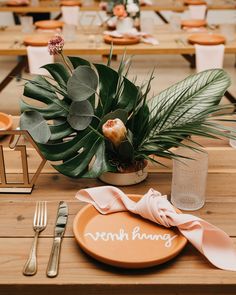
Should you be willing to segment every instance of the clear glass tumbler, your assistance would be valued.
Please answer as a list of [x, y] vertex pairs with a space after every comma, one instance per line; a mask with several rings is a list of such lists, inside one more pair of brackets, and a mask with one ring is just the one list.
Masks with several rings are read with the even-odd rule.
[[77, 28], [75, 25], [69, 24], [64, 24], [63, 27], [63, 29], [62, 33], [65, 41], [68, 42], [72, 42], [76, 40], [76, 36]]
[[172, 188], [171, 191], [171, 201], [174, 206], [180, 209], [185, 210], [197, 210], [204, 206], [205, 200], [205, 196], [207, 180], [208, 168], [208, 154], [205, 152], [198, 152], [180, 147], [176, 153], [192, 159], [185, 159], [173, 160]]
[[21, 24], [22, 28], [22, 32], [25, 33], [32, 33], [34, 29], [33, 22], [33, 17], [31, 16], [21, 16], [20, 19]]

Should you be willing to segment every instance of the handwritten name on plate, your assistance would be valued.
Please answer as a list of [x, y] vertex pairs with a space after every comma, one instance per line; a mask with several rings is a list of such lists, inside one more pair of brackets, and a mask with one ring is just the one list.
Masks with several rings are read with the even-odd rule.
[[84, 234], [85, 237], [89, 237], [93, 240], [96, 241], [101, 240], [106, 242], [111, 241], [116, 241], [133, 240], [131, 241], [140, 240], [147, 240], [156, 241], [160, 240], [164, 242], [164, 247], [168, 248], [172, 246], [172, 242], [178, 235], [164, 234], [153, 234], [145, 233], [141, 232], [141, 230], [139, 226], [137, 226], [132, 229], [130, 233], [126, 231], [122, 228], [117, 232], [116, 233], [112, 232], [107, 232], [103, 231], [99, 232], [98, 231], [94, 233], [88, 232]]

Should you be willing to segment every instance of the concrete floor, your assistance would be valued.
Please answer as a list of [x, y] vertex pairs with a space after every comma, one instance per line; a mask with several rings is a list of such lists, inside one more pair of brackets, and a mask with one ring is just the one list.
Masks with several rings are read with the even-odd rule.
[[[188, 63], [180, 56], [134, 56], [130, 76], [137, 75], [139, 83], [147, 78], [154, 66], [155, 68], [155, 79], [152, 83], [152, 89], [151, 93], [157, 93], [171, 85], [183, 79], [189, 75], [195, 72], [195, 70], [189, 68]], [[0, 94], [0, 111], [16, 115], [20, 113], [19, 106], [19, 101], [22, 96], [24, 81], [17, 82], [15, 78]], [[236, 98], [236, 68], [234, 67], [235, 59], [235, 55], [226, 55], [225, 57], [224, 68], [229, 74], [232, 80], [232, 84], [229, 90]], [[0, 79], [1, 81], [16, 63], [16, 58], [8, 57], [0, 57]], [[83, 57], [89, 59], [94, 62], [102, 62], [101, 57], [88, 57]], [[22, 77], [29, 78], [30, 76], [24, 73]], [[118, 62], [114, 62], [113, 66], [117, 68]], [[227, 100], [223, 99], [223, 103], [227, 103]]]

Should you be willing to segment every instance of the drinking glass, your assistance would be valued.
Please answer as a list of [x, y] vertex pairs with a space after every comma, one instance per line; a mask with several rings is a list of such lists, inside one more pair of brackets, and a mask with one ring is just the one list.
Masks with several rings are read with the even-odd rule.
[[[236, 139], [231, 139], [230, 138], [229, 143], [231, 146], [232, 147], [236, 149]], [[236, 135], [236, 124], [235, 122], [233, 128], [234, 126], [234, 132], [231, 132], [231, 134]], [[234, 116], [234, 119], [236, 119], [236, 116]]]
[[69, 24], [64, 24], [63, 27], [63, 29], [62, 33], [65, 41], [68, 42], [72, 42], [76, 40], [76, 31], [77, 27], [75, 25]]
[[33, 22], [33, 17], [31, 16], [21, 16], [20, 19], [21, 24], [22, 28], [22, 32], [25, 33], [32, 33], [34, 29]]
[[234, 41], [235, 37], [235, 26], [234, 24], [226, 23], [225, 24], [221, 24], [220, 27], [220, 33], [225, 36], [227, 42], [229, 42]]
[[38, 6], [39, 6], [39, 0], [31, 0], [31, 6], [35, 6], [33, 7]]
[[171, 15], [169, 20], [170, 26], [173, 31], [180, 31], [181, 27], [181, 15], [178, 13], [172, 13], [172, 15]]
[[148, 34], [153, 35], [155, 30], [154, 31], [155, 26], [155, 22], [153, 18], [149, 17], [143, 17], [145, 18], [141, 18], [141, 28], [142, 32], [144, 32]]
[[177, 160], [173, 160], [173, 172], [172, 179], [171, 200], [172, 204], [176, 207], [183, 210], [198, 210], [204, 205], [205, 201], [205, 194], [207, 181], [208, 167], [208, 154], [205, 152], [198, 152], [184, 148], [179, 148], [177, 153], [185, 157], [192, 158], [190, 159], [180, 158]]

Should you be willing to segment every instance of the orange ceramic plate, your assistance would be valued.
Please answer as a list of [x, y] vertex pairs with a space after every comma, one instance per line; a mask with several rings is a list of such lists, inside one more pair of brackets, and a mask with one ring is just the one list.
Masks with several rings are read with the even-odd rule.
[[199, 20], [195, 19], [197, 20], [184, 20], [181, 22], [181, 26], [183, 27], [194, 28], [202, 27], [207, 25], [207, 22], [204, 20]]
[[29, 5], [29, 2], [27, 1], [11, 0], [9, 0], [6, 2], [7, 6], [25, 6]]
[[188, 38], [189, 43], [193, 44], [206, 45], [213, 45], [224, 44], [225, 42], [225, 38], [223, 35], [215, 34], [202, 33], [198, 33], [190, 36]]
[[108, 36], [110, 35], [105, 35], [104, 38], [104, 42], [108, 44], [121, 45], [131, 45], [138, 44], [140, 41], [141, 40], [137, 37], [123, 37], [119, 38]]
[[52, 36], [50, 35], [40, 35], [34, 34], [36, 35], [30, 35], [25, 37], [24, 40], [24, 44], [27, 46], [46, 46], [48, 45], [48, 41], [50, 40]]
[[62, 0], [64, 1], [60, 1], [60, 5], [63, 6], [81, 6], [82, 5], [80, 1], [72, 0]]
[[12, 129], [13, 123], [12, 117], [11, 116], [4, 113], [0, 112], [0, 131], [6, 131]]
[[202, 0], [184, 0], [184, 4], [187, 5], [206, 5], [206, 1]]
[[42, 21], [39, 21], [35, 22], [35, 26], [38, 28], [43, 29], [55, 29], [63, 27], [63, 23], [64, 24], [62, 21], [52, 20], [46, 20]]
[[[80, 246], [87, 254], [104, 263], [118, 267], [127, 268], [142, 268], [149, 267], [163, 263], [173, 258], [183, 249], [187, 242], [186, 238], [182, 236], [176, 228], [165, 228], [131, 213], [127, 212], [121, 212], [105, 215], [100, 214], [93, 206], [89, 204], [79, 211], [74, 220], [73, 227], [74, 234], [77, 241]], [[142, 196], [132, 195], [132, 199], [137, 199]]]

